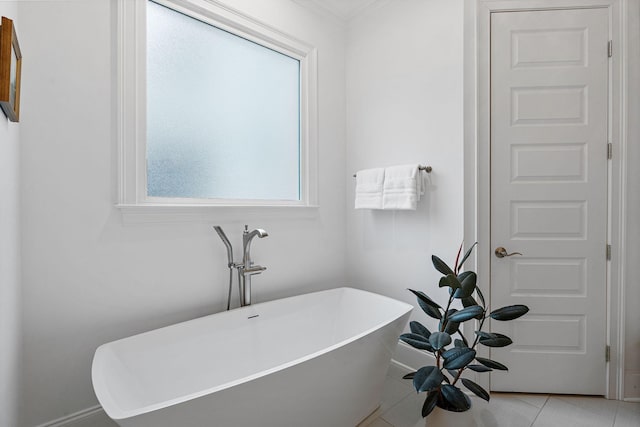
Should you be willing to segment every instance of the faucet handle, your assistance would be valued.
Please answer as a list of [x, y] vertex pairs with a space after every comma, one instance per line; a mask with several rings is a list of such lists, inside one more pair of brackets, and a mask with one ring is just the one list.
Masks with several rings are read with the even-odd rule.
[[263, 271], [267, 269], [268, 268], [258, 265], [253, 265], [249, 268], [243, 268], [242, 273], [245, 275], [252, 275], [259, 274]]

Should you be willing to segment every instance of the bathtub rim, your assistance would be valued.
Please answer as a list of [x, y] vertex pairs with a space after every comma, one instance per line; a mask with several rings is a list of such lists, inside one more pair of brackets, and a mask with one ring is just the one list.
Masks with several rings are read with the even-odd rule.
[[111, 355], [105, 353], [111, 352], [111, 345], [119, 342], [173, 327], [200, 319], [226, 313], [227, 311], [218, 312], [136, 334], [100, 345], [96, 350], [92, 361], [91, 374], [93, 389], [99, 403], [107, 415], [114, 420], [122, 420], [145, 414], [192, 400], [242, 384], [246, 383], [321, 356], [341, 347], [345, 346], [383, 328], [411, 312], [414, 308], [412, 305], [387, 296], [364, 290], [346, 286], [311, 292], [259, 303], [250, 306], [238, 308], [234, 310], [249, 310], [261, 305], [311, 295], [343, 291], [352, 291], [369, 294], [381, 299], [390, 301], [398, 306], [399, 314], [376, 324], [360, 333], [314, 352], [278, 365], [272, 368], [212, 387], [164, 401], [132, 409], [121, 409], [110, 393], [104, 375], [104, 371], [100, 372], [98, 367], [103, 365], [103, 360]]

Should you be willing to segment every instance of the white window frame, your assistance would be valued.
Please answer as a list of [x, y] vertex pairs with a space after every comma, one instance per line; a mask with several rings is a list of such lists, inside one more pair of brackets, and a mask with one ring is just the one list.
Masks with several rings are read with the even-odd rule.
[[284, 54], [300, 61], [300, 200], [197, 199], [189, 198], [160, 198], [147, 196], [146, 143], [146, 12], [147, 0], [117, 0], [117, 86], [116, 102], [117, 114], [118, 168], [117, 206], [125, 213], [160, 213], [196, 215], [214, 211], [219, 212], [216, 208], [253, 207], [259, 208], [290, 207], [318, 207], [318, 188], [317, 49], [312, 46], [255, 19], [216, 0], [153, 0], [158, 3], [256, 43]]

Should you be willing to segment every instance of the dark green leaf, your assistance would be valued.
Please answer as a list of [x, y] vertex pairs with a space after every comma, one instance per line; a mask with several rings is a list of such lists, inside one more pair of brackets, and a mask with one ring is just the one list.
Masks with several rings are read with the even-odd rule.
[[404, 379], [413, 379], [416, 373], [417, 372], [412, 372], [407, 374], [402, 377]]
[[417, 321], [411, 321], [410, 324], [410, 329], [412, 333], [423, 336], [426, 339], [428, 339], [431, 333], [426, 327], [419, 322]]
[[459, 323], [451, 321], [448, 321], [444, 331], [450, 334], [451, 335], [455, 334], [459, 329]]
[[486, 305], [484, 296], [480, 289], [481, 288], [476, 287], [476, 291], [479, 298], [481, 302], [482, 306], [486, 308]]
[[436, 269], [437, 270], [444, 275], [454, 275], [454, 273], [450, 267], [443, 261], [438, 257], [434, 255], [432, 255], [432, 260], [433, 264]]
[[463, 412], [467, 410], [471, 407], [471, 402], [468, 396], [455, 386], [451, 385], [442, 385], [440, 396], [441, 394], [443, 406], [437, 405], [442, 408], [449, 411], [458, 412]]
[[433, 348], [430, 344], [428, 340], [421, 335], [411, 333], [407, 333], [400, 336], [400, 340], [406, 343], [415, 348], [422, 350], [426, 350], [432, 352], [435, 350]]
[[431, 347], [429, 343], [425, 343], [421, 341], [409, 339], [410, 338], [400, 338], [402, 341], [411, 346], [417, 349], [432, 352], [434, 351], [432, 347]]
[[[460, 354], [469, 350], [471, 350], [469, 348], [465, 347], [455, 347], [445, 351], [441, 354], [445, 361], [449, 358], [454, 357]], [[449, 369], [458, 369], [456, 368], [446, 368]]]
[[477, 277], [475, 272], [467, 271], [462, 273], [458, 277], [459, 282], [460, 280], [461, 286], [453, 294], [454, 298], [466, 298], [471, 296], [476, 289], [476, 285]]
[[464, 298], [461, 299], [461, 300], [463, 307], [467, 307], [471, 306], [478, 305], [475, 299], [471, 296], [468, 297]]
[[493, 370], [493, 369], [490, 368], [482, 365], [469, 365], [466, 367], [476, 372], [489, 372]]
[[487, 332], [481, 331], [475, 331], [475, 334], [479, 336], [481, 338], [490, 338], [491, 336], [491, 334]]
[[422, 335], [417, 334], [413, 333], [405, 333], [401, 335], [400, 338], [407, 338], [419, 341], [428, 343], [428, 338], [427, 338]]
[[444, 379], [444, 375], [442, 373], [437, 367], [433, 366], [426, 366], [419, 369], [415, 374], [413, 380], [413, 384], [417, 392], [431, 391], [436, 389], [440, 387]]
[[422, 291], [418, 291], [411, 289], [407, 289], [415, 295], [426, 304], [438, 309], [442, 308], [438, 303], [434, 301], [423, 292]]
[[418, 299], [418, 304], [427, 315], [438, 320], [442, 318], [442, 315], [440, 311], [441, 307], [422, 292], [409, 289]]
[[479, 357], [476, 357], [476, 360], [483, 365], [490, 368], [500, 370], [508, 371], [508, 368], [504, 365], [498, 362], [494, 361], [493, 360]]
[[476, 351], [469, 348], [453, 348], [443, 353], [444, 363], [444, 367], [447, 369], [460, 369], [466, 366], [475, 359]]
[[450, 335], [445, 332], [435, 332], [430, 335], [429, 341], [431, 345], [435, 350], [439, 350], [450, 344], [452, 340]]
[[496, 333], [492, 333], [487, 337], [481, 337], [479, 341], [482, 344], [489, 347], [504, 347], [512, 344], [512, 340], [508, 336]]
[[422, 300], [418, 300], [418, 304], [422, 309], [428, 316], [438, 320], [442, 318], [442, 315], [440, 311], [432, 307], [425, 304], [424, 304]]
[[473, 248], [477, 245], [477, 242], [475, 242], [467, 251], [460, 262], [458, 264], [457, 269], [460, 270], [465, 261], [466, 261], [472, 252]]
[[[447, 322], [444, 328], [444, 332], [446, 332], [451, 335], [455, 334], [458, 331], [459, 327], [459, 322], [451, 321], [452, 320], [447, 320]], [[447, 317], [451, 316], [452, 315], [458, 311], [455, 309], [450, 309], [448, 312]], [[444, 321], [444, 317], [440, 322], [440, 329], [442, 329], [442, 322]]]
[[515, 319], [520, 317], [528, 312], [529, 308], [525, 305], [513, 305], [500, 308], [491, 312], [490, 317], [495, 320], [503, 321], [507, 321]]
[[459, 339], [455, 339], [454, 342], [454, 346], [458, 348], [464, 348], [468, 347], [467, 343]]
[[445, 287], [449, 287], [453, 289], [457, 289], [460, 287], [460, 283], [456, 277], [455, 275], [451, 274], [446, 276], [441, 277], [440, 281], [439, 282], [439, 286], [440, 288]]
[[427, 417], [433, 410], [436, 406], [438, 398], [440, 394], [438, 390], [435, 390], [428, 393], [423, 405], [422, 410], [422, 417]]
[[[451, 369], [447, 369], [447, 371], [452, 378], [452, 379], [456, 380], [455, 379], [458, 375], [458, 371], [456, 370]], [[448, 380], [447, 383], [450, 383]]]
[[484, 312], [483, 308], [478, 305], [472, 305], [461, 310], [449, 316], [448, 320], [460, 323], [475, 318], [480, 314]]
[[483, 388], [479, 385], [472, 381], [464, 378], [462, 378], [462, 381], [465, 387], [481, 398], [488, 402], [490, 400], [490, 396], [488, 392]]

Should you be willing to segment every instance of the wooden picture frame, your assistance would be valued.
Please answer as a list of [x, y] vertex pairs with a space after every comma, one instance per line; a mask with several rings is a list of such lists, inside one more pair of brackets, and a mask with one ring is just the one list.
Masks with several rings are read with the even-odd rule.
[[22, 57], [16, 33], [12, 20], [3, 16], [1, 19], [0, 34], [0, 106], [10, 121], [19, 122], [21, 69]]

